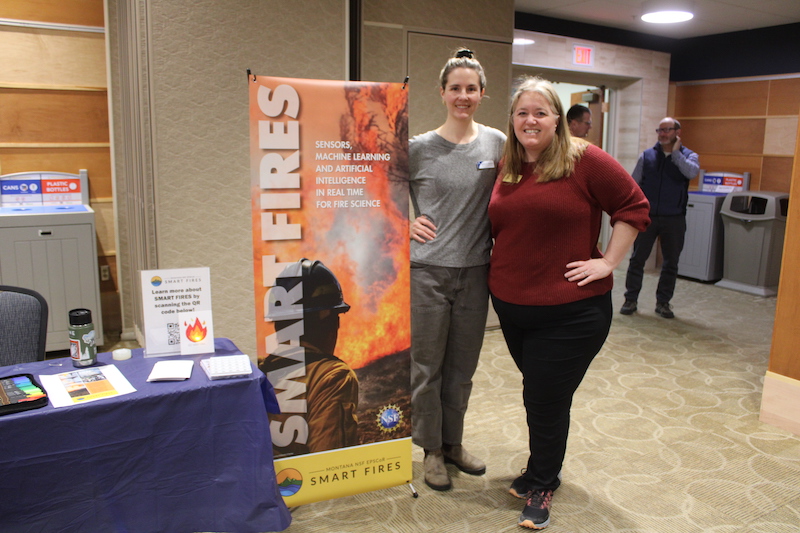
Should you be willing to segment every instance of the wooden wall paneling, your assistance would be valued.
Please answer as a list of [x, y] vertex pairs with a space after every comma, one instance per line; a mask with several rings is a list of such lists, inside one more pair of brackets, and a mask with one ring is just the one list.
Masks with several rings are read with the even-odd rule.
[[768, 371], [800, 381], [800, 357], [796, 348], [800, 345], [800, 328], [797, 328], [797, 318], [800, 314], [800, 202], [797, 197], [800, 193], [800, 130], [799, 130], [792, 171], [792, 194], [789, 202], [781, 272], [778, 292], [771, 350]]
[[114, 335], [105, 335], [106, 342], [117, 336], [122, 329], [121, 312], [121, 306], [117, 265], [117, 258], [112, 255], [104, 255], [98, 251], [98, 269], [108, 265], [110, 274], [110, 279], [106, 281], [99, 281], [103, 323], [103, 327], [106, 332], [113, 332]]
[[67, 26], [62, 29], [0, 26], [0, 174], [30, 171], [49, 171], [75, 173], [82, 169], [88, 169], [90, 202], [95, 212], [99, 263], [111, 265], [112, 280], [101, 283], [102, 312], [105, 330], [120, 331], [120, 302], [116, 281], [116, 238], [112, 184], [107, 91], [106, 47], [104, 27], [104, 0], [1, 0], [0, 18]]
[[[760, 181], [762, 162], [762, 157], [758, 155], [750, 155], [746, 156], [731, 154], [706, 153], [698, 152], [699, 157], [700, 167], [707, 172], [727, 172], [738, 173], [751, 172], [751, 189], [753, 181]], [[693, 146], [687, 143], [686, 146], [691, 149], [696, 151]]]
[[0, 18], [74, 25], [104, 27], [104, 0], [1, 0], [0, 5]]
[[678, 87], [673, 81], [669, 85], [668, 94], [668, 98], [667, 111], [666, 116], [674, 117], [676, 114], [675, 108], [676, 106], [677, 93]]
[[98, 259], [98, 266], [101, 267], [105, 265], [109, 267], [110, 274], [110, 278], [104, 281], [100, 280], [100, 288], [101, 292], [116, 291], [118, 287], [117, 271], [116, 264], [116, 256], [106, 256], [100, 255]]
[[796, 117], [800, 111], [800, 78], [785, 79], [771, 80], [770, 85], [769, 101], [767, 115], [786, 115]]
[[694, 85], [681, 85], [676, 88], [674, 115], [685, 117], [731, 117], [762, 116], [766, 114], [770, 85], [770, 81], [746, 81], [742, 82], [718, 83]]
[[798, 117], [767, 117], [763, 150], [764, 155], [778, 155], [792, 157], [794, 153], [794, 149], [796, 142], [796, 132], [798, 128]]
[[793, 158], [789, 157], [774, 157], [764, 156], [763, 161], [762, 174], [758, 190], [782, 192], [789, 193], [790, 189], [792, 176]]
[[108, 104], [106, 91], [49, 91], [18, 89], [0, 89], [0, 143], [88, 143], [109, 142], [109, 133]]
[[800, 78], [734, 82], [724, 81], [699, 85], [677, 85], [675, 89], [675, 114], [683, 124], [682, 138], [685, 144], [699, 154], [701, 168], [708, 171], [751, 172], [750, 189], [788, 192], [790, 187], [793, 156], [797, 140], [798, 120], [797, 115], [800, 110]]
[[[800, 126], [794, 133], [795, 144], [793, 157], [765, 157], [762, 190], [790, 191], [781, 270], [768, 371], [764, 379], [760, 420], [800, 435], [800, 357], [796, 348], [800, 342], [800, 329], [796, 328], [797, 317], [800, 312], [800, 225]], [[779, 114], [794, 108], [797, 113], [798, 86], [794, 80], [777, 80], [785, 83], [776, 84], [772, 93], [770, 110]], [[788, 188], [779, 188], [785, 186], [786, 176], [792, 177]]]
[[[121, 313], [121, 299], [118, 283], [110, 284], [105, 282], [101, 282], [101, 292], [100, 294], [103, 320], [103, 327], [106, 332], [113, 332], [113, 334], [108, 334], [104, 337], [107, 343], [112, 339], [119, 338], [119, 334], [123, 329]], [[116, 271], [116, 266], [112, 267], [109, 265], [113, 276]], [[99, 264], [103, 264], [103, 258], [98, 258]], [[116, 258], [106, 258], [110, 260]]]
[[31, 148], [6, 148], [0, 147], [0, 174], [7, 174], [31, 171], [47, 171], [76, 173], [81, 169], [87, 169], [89, 178], [91, 199], [111, 199], [113, 195], [111, 177], [110, 146], [106, 142], [104, 146], [90, 147], [69, 147], [57, 148], [53, 147]]
[[677, 117], [680, 121], [682, 126], [681, 137], [685, 145], [696, 152], [724, 153], [735, 155], [752, 155], [761, 154], [763, 150], [766, 125], [766, 118], [705, 119], [688, 119], [679, 113]]
[[115, 214], [113, 201], [108, 200], [91, 203], [91, 207], [95, 212], [95, 223], [97, 239], [97, 246], [98, 256], [106, 256], [116, 254], [115, 228], [116, 226], [114, 218]]
[[88, 87], [105, 89], [107, 85], [107, 76], [105, 62], [105, 34], [67, 31], [57, 31], [26, 28], [0, 27], [0, 57], [2, 57], [2, 67], [0, 71], [0, 83], [27, 87], [50, 86], [57, 88]]

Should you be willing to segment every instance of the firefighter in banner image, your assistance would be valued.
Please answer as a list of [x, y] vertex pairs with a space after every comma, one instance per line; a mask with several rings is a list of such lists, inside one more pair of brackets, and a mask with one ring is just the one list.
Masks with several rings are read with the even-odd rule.
[[323, 451], [358, 445], [357, 411], [359, 384], [355, 373], [345, 362], [333, 355], [337, 340], [341, 314], [351, 309], [344, 301], [341, 287], [335, 275], [319, 260], [302, 259], [287, 267], [276, 280], [276, 292], [270, 291], [268, 319], [275, 322], [277, 349], [267, 355], [259, 368], [265, 372], [277, 393], [281, 409], [281, 415], [270, 415], [275, 458]]

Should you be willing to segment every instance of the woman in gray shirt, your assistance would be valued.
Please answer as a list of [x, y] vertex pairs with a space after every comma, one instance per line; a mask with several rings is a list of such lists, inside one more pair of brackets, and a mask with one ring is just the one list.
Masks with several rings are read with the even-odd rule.
[[446, 63], [440, 74], [440, 92], [448, 113], [445, 123], [436, 129], [414, 137], [409, 144], [409, 156], [411, 197], [416, 217], [411, 226], [411, 361], [413, 442], [425, 450], [424, 471], [426, 484], [435, 490], [449, 490], [452, 485], [444, 463], [452, 463], [463, 472], [474, 475], [484, 475], [486, 468], [482, 461], [466, 451], [462, 445], [464, 419], [482, 344], [488, 309], [487, 273], [492, 241], [487, 213], [487, 208], [505, 139], [503, 132], [475, 122], [473, 116], [483, 98], [486, 82], [483, 69], [470, 50], [461, 49]]

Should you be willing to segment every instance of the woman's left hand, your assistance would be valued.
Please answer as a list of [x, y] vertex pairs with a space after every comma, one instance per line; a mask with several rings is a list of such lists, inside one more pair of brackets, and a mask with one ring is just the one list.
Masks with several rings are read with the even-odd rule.
[[571, 282], [577, 282], [578, 286], [583, 286], [594, 281], [605, 278], [613, 272], [613, 267], [603, 258], [598, 258], [585, 261], [578, 261], [572, 262], [566, 265], [568, 270], [565, 274], [565, 278]]

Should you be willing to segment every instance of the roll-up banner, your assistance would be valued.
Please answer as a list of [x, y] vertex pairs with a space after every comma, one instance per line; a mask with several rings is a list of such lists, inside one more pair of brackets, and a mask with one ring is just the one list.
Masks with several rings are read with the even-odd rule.
[[282, 414], [269, 416], [276, 472], [286, 504], [292, 506], [408, 483], [412, 480], [409, 358], [410, 340], [410, 289], [408, 207], [408, 92], [404, 84], [293, 79], [249, 75], [252, 198], [256, 323], [259, 366], [276, 390]]

